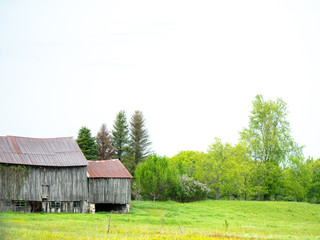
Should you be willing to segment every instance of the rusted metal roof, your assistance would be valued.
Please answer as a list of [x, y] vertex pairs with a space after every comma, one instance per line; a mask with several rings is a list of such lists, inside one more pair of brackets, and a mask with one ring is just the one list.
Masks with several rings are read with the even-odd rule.
[[76, 142], [72, 137], [58, 138], [30, 138], [10, 136], [0, 136], [0, 163], [27, 165], [44, 166], [66, 167], [71, 166], [87, 166], [87, 161], [81, 150]]
[[89, 179], [90, 178], [132, 178], [132, 176], [121, 162], [117, 159], [113, 159], [113, 160], [90, 161], [88, 161], [87, 171]]

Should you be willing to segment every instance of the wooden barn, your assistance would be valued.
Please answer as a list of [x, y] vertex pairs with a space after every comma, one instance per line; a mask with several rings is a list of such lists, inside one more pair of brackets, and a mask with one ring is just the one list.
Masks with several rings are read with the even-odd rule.
[[111, 210], [118, 211], [121, 213], [128, 213], [131, 200], [131, 175], [124, 166], [119, 160], [115, 159], [115, 160], [92, 161], [88, 161], [87, 171], [88, 175], [89, 199], [89, 203], [95, 204], [95, 211], [109, 211]]
[[42, 211], [45, 212], [84, 212], [88, 209], [86, 202], [88, 198], [87, 161], [76, 142], [73, 138], [50, 138], [44, 139], [28, 138], [9, 136], [0, 137], [0, 210], [6, 210], [30, 212]]

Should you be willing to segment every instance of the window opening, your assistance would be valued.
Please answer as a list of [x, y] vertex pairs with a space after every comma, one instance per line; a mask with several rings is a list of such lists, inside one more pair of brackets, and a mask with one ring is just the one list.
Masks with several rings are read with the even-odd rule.
[[76, 208], [80, 207], [80, 202], [79, 201], [75, 201], [74, 204], [74, 208]]
[[51, 208], [60, 208], [61, 206], [61, 202], [51, 202]]
[[15, 206], [18, 207], [25, 207], [26, 206], [26, 202], [24, 201], [15, 201]]

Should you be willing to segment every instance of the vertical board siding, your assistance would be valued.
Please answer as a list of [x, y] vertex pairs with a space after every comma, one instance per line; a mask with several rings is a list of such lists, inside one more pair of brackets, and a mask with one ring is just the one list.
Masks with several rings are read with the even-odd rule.
[[42, 201], [43, 189], [49, 189], [49, 201], [78, 201], [87, 199], [87, 185], [86, 166], [82, 167], [70, 167], [66, 168], [46, 167], [28, 167], [29, 173], [25, 178], [23, 183], [19, 189], [18, 179], [14, 176], [10, 176], [9, 171], [3, 170], [0, 179], [0, 199], [22, 200], [33, 201]]
[[[84, 201], [89, 200], [90, 203], [123, 204], [130, 204], [131, 200], [131, 178], [87, 178], [87, 170], [86, 166], [76, 167], [45, 167], [27, 166], [28, 173], [25, 177], [23, 182], [19, 181], [22, 178], [17, 174], [12, 174], [12, 170], [10, 170], [10, 165], [1, 165], [0, 180], [0, 201], [5, 200], [20, 200], [40, 202], [43, 201], [47, 202], [54, 201], [66, 202], [61, 205], [61, 211], [77, 211], [79, 210], [73, 207], [73, 201], [81, 201], [81, 205], [84, 210]], [[47, 195], [48, 199], [44, 199]], [[48, 207], [47, 211], [51, 211]]]
[[131, 179], [125, 178], [89, 178], [89, 202], [94, 203], [99, 203], [120, 204], [130, 204], [131, 200]]

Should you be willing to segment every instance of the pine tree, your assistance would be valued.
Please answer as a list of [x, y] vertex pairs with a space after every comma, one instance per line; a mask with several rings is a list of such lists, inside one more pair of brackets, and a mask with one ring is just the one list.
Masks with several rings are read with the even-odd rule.
[[145, 126], [145, 120], [141, 111], [135, 111], [135, 112], [132, 116], [130, 123], [130, 148], [132, 152], [134, 160], [134, 169], [135, 169], [139, 162], [143, 162], [147, 156], [147, 155], [151, 153], [150, 147], [151, 143], [149, 140], [149, 135], [147, 130]]
[[79, 146], [87, 160], [97, 160], [98, 146], [97, 148], [96, 140], [95, 138], [91, 136], [91, 130], [85, 127], [83, 127], [79, 130], [78, 135], [77, 142]]
[[105, 160], [112, 159], [115, 153], [115, 149], [112, 145], [112, 137], [107, 129], [107, 128], [106, 124], [102, 124], [102, 125], [99, 132], [98, 133], [96, 139], [98, 147], [98, 156], [100, 160]]
[[129, 133], [126, 115], [125, 111], [120, 111], [117, 115], [114, 123], [112, 133], [113, 137], [112, 144], [115, 149], [115, 153], [114, 157], [122, 161], [123, 157], [127, 150], [128, 149], [129, 137], [128, 133]]

